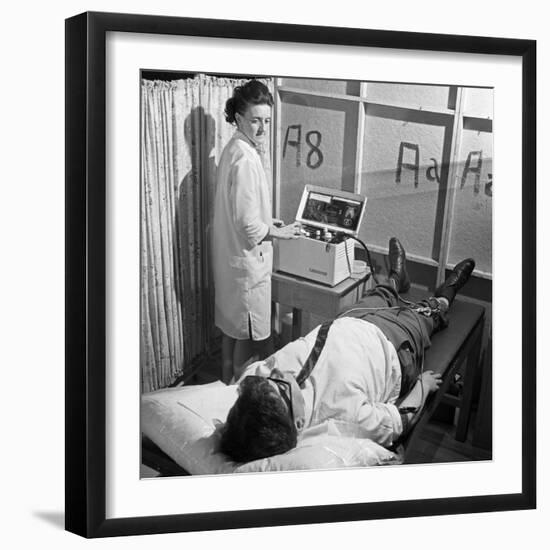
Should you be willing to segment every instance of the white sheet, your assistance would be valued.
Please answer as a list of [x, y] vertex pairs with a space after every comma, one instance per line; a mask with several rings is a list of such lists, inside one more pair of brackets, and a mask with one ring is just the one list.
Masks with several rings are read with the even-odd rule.
[[219, 452], [219, 428], [224, 424], [228, 412], [237, 396], [237, 385], [227, 386], [220, 381], [209, 384], [166, 389], [142, 395], [141, 420], [142, 432], [179, 465], [191, 474], [202, 475], [251, 472], [331, 469], [401, 463], [400, 456], [367, 439], [358, 437], [356, 429], [353, 425], [331, 421], [305, 430], [296, 448], [284, 454], [243, 464], [235, 463]]

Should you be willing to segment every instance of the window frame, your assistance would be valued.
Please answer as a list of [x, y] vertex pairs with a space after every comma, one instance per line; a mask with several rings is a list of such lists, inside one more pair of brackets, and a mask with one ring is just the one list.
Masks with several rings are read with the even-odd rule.
[[[388, 109], [397, 115], [407, 113], [420, 118], [427, 117], [441, 117], [442, 122], [441, 126], [452, 128], [451, 132], [449, 152], [443, 150], [442, 166], [448, 166], [447, 186], [445, 194], [441, 226], [438, 260], [418, 255], [410, 254], [410, 260], [434, 269], [434, 284], [440, 284], [446, 276], [446, 270], [452, 269], [449, 259], [456, 192], [462, 131], [466, 129], [492, 133], [493, 121], [491, 116], [485, 118], [465, 111], [465, 90], [474, 87], [450, 86], [450, 97], [454, 97], [454, 108], [442, 108], [429, 105], [415, 106], [394, 102], [369, 101], [366, 96], [370, 82], [360, 82], [359, 95], [308, 90], [282, 83], [283, 77], [275, 77], [274, 82], [274, 121], [272, 137], [274, 157], [273, 202], [275, 216], [280, 217], [281, 201], [281, 175], [282, 103], [282, 95], [290, 93], [308, 97], [314, 97], [353, 103], [357, 104], [357, 131], [354, 172], [354, 193], [361, 193], [361, 176], [364, 144], [366, 139], [366, 120], [368, 116], [375, 116], [377, 110]], [[492, 282], [492, 273], [476, 269], [473, 276]], [[371, 250], [380, 254], [387, 254], [387, 249], [367, 242]]]

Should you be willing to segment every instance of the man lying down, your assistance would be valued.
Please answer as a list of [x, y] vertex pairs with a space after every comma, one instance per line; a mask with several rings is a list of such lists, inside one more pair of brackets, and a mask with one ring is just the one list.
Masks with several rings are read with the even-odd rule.
[[459, 263], [430, 299], [416, 303], [406, 302], [399, 297], [399, 292], [406, 292], [410, 286], [406, 268], [406, 254], [400, 242], [394, 237], [389, 242], [389, 275], [387, 284], [375, 286], [360, 301], [333, 321], [321, 325], [302, 338], [290, 343], [264, 361], [251, 364], [239, 379], [239, 396], [229, 412], [222, 434], [220, 450], [236, 462], [247, 462], [287, 452], [295, 447], [303, 429], [320, 424], [329, 419], [358, 426], [362, 436], [389, 448], [410, 429], [430, 392], [435, 391], [441, 383], [440, 375], [423, 369], [424, 350], [429, 347], [431, 334], [447, 326], [447, 312], [457, 292], [468, 280], [475, 266], [473, 259], [466, 259]]

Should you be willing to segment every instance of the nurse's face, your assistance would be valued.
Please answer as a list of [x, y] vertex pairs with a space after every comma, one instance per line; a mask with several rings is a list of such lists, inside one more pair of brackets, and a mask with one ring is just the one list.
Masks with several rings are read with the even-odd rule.
[[266, 141], [268, 128], [271, 122], [271, 106], [264, 104], [252, 105], [248, 107], [244, 114], [237, 113], [236, 116], [238, 127], [251, 141], [257, 145], [263, 145]]

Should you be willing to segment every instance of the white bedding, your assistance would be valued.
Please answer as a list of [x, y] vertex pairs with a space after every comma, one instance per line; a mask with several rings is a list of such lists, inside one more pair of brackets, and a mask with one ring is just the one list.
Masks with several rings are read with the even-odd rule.
[[228, 412], [237, 397], [237, 385], [227, 386], [220, 381], [209, 384], [166, 389], [142, 395], [141, 408], [141, 431], [188, 473], [198, 475], [222, 474], [244, 472], [302, 470], [311, 469], [331, 469], [347, 467], [358, 467], [401, 463], [401, 457], [368, 439], [358, 437], [354, 425], [331, 421], [306, 429], [296, 448], [286, 453], [244, 464], [236, 463], [219, 451], [219, 428], [224, 424]]

